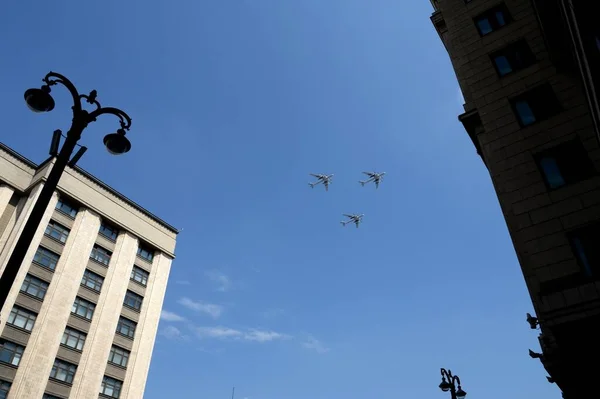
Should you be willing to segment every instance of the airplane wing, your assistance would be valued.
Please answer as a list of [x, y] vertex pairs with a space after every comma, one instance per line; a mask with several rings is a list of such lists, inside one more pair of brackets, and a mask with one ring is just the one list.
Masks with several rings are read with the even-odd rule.
[[355, 222], [356, 227], [358, 228], [360, 223], [360, 219], [356, 219]]
[[342, 215], [348, 218], [352, 218], [353, 216], [348, 214], [344, 214]]
[[315, 177], [316, 178], [320, 178], [321, 176], [322, 175], [314, 174], [310, 173], [309, 175]]
[[379, 180], [375, 180], [376, 189], [377, 188], [378, 188], [380, 180], [379, 182]]
[[328, 191], [329, 182], [328, 180], [324, 180], [323, 183], [325, 187], [325, 190]]
[[374, 173], [370, 172], [361, 172], [364, 174], [370, 177], [373, 177], [374, 175]]

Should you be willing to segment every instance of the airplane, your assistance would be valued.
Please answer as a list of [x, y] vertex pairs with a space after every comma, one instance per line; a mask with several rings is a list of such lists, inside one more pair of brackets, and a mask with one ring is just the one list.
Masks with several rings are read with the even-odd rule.
[[363, 181], [358, 181], [360, 182], [362, 186], [370, 182], [375, 182], [376, 188], [378, 188], [379, 184], [383, 179], [383, 176], [387, 173], [385, 172], [380, 173], [372, 172], [361, 172], [364, 174], [368, 176], [369, 177], [367, 180]]
[[327, 175], [323, 174], [313, 174], [311, 173], [310, 175], [318, 179], [317, 181], [312, 183], [308, 183], [311, 188], [313, 188], [317, 185], [322, 183], [325, 187], [326, 191], [328, 191], [329, 184], [330, 184], [334, 175], [334, 174]]
[[362, 218], [364, 217], [364, 214], [359, 214], [361, 215], [355, 214], [351, 215], [347, 214], [344, 214], [342, 215], [350, 219], [346, 221], [341, 221], [340, 223], [344, 226], [347, 224], [352, 222], [355, 223], [356, 227], [358, 228], [360, 223], [362, 222]]

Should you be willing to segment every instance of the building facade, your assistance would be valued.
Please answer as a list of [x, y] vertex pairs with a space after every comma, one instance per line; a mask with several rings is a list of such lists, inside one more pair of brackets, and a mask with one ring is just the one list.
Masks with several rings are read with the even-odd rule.
[[557, 384], [567, 399], [596, 397], [595, 386], [598, 366], [588, 358], [596, 360], [600, 354], [600, 193], [600, 166], [598, 89], [600, 82], [600, 24], [593, 21], [593, 0], [431, 0], [434, 10], [431, 19], [448, 53], [465, 100], [464, 111], [459, 117], [489, 173], [499, 200], [536, 314], [528, 320], [532, 328], [538, 328], [541, 353], [530, 352], [530, 356], [541, 361], [548, 374], [548, 380]]
[[[175, 247], [177, 230], [79, 168], [67, 167], [30, 247], [0, 315], [0, 398], [19, 399], [92, 398], [100, 397], [142, 399]], [[0, 274], [4, 267], [54, 161], [53, 157], [38, 166], [0, 143]]]

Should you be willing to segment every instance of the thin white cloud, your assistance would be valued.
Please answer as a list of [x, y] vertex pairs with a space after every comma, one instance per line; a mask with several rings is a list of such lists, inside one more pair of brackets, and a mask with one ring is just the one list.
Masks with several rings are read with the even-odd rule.
[[184, 321], [186, 319], [185, 318], [177, 314], [163, 309], [161, 312], [161, 317], [160, 315], [161, 320], [169, 321], [174, 322]]
[[222, 314], [223, 307], [219, 305], [202, 302], [196, 301], [186, 297], [183, 297], [178, 300], [178, 303], [187, 308], [194, 311], [206, 314], [216, 319]]
[[261, 343], [292, 338], [288, 335], [268, 330], [251, 329], [244, 331], [227, 327], [218, 326], [216, 327], [196, 327], [194, 330], [197, 336], [202, 339], [206, 339], [237, 340]]
[[212, 281], [216, 286], [216, 290], [220, 292], [226, 292], [230, 290], [232, 286], [231, 279], [225, 274], [219, 271], [215, 270], [210, 271], [204, 272], [208, 279]]
[[302, 345], [303, 347], [310, 350], [313, 350], [320, 354], [328, 352], [330, 349], [325, 346], [322, 342], [315, 338], [311, 336], [310, 335]]
[[158, 335], [159, 335], [171, 340], [187, 340], [188, 337], [181, 332], [177, 327], [170, 325], [169, 325], [159, 331]]
[[262, 315], [263, 317], [267, 319], [271, 319], [276, 317], [284, 315], [285, 313], [284, 309], [278, 308], [271, 308], [273, 309], [268, 309], [263, 312]]

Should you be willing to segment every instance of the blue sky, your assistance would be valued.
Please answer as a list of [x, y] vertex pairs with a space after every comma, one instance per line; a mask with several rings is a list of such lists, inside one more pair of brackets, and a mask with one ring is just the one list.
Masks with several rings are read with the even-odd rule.
[[[462, 111], [459, 91], [448, 57], [429, 19], [432, 10], [428, 0], [213, 0], [164, 2], [131, 0], [94, 2], [67, 0], [43, 6], [35, 1], [7, 1], [0, 17], [3, 129], [1, 140], [38, 163], [45, 159], [52, 130], [70, 125], [70, 103], [66, 91], [54, 90], [57, 107], [51, 114], [32, 115], [23, 104], [23, 90], [40, 84], [44, 74], [53, 69], [70, 77], [82, 92], [97, 88], [102, 105], [120, 107], [133, 117], [131, 153], [111, 158], [102, 147], [102, 135], [116, 129], [116, 121], [107, 116], [88, 128], [81, 143], [90, 147], [79, 165], [181, 229], [150, 373], [145, 398], [229, 398], [235, 384], [237, 399], [283, 399], [446, 398], [438, 388], [440, 367], [450, 368], [460, 376], [470, 398], [504, 399], [559, 398], [559, 390], [546, 382], [542, 365], [527, 356], [527, 348], [539, 349], [535, 333], [524, 320], [532, 306], [487, 172], [456, 116]], [[308, 188], [309, 173], [336, 173], [329, 191]], [[363, 169], [388, 173], [379, 189], [357, 184]], [[340, 227], [341, 213], [365, 213], [362, 228]]]

